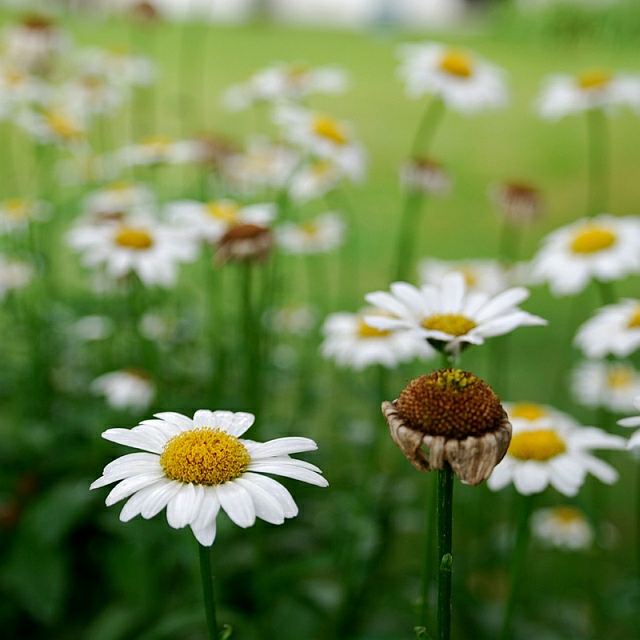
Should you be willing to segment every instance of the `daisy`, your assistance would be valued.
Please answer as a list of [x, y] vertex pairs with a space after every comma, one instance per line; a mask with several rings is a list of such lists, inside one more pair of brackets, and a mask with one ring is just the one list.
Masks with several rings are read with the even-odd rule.
[[276, 230], [276, 239], [283, 252], [291, 254], [305, 254], [326, 253], [340, 246], [344, 241], [346, 224], [341, 216], [335, 212], [329, 212], [302, 223], [287, 222], [280, 225]]
[[114, 83], [122, 85], [135, 86], [150, 86], [156, 79], [157, 75], [155, 65], [150, 58], [132, 53], [125, 48], [117, 47], [102, 48], [91, 47], [82, 50], [80, 57], [80, 68], [89, 71], [104, 74]]
[[404, 44], [399, 47], [398, 52], [401, 62], [398, 75], [405, 82], [407, 95], [412, 98], [419, 98], [426, 94], [432, 95], [441, 99], [447, 107], [468, 115], [481, 110], [502, 107], [507, 104], [507, 92], [503, 70], [471, 52], [433, 42], [419, 44]]
[[566, 505], [536, 510], [531, 517], [531, 529], [534, 536], [543, 546], [572, 551], [585, 550], [590, 548], [593, 543], [595, 536], [594, 528], [581, 510], [573, 506]]
[[425, 285], [439, 285], [446, 274], [457, 271], [463, 274], [468, 291], [479, 291], [491, 296], [496, 295], [509, 287], [509, 273], [502, 264], [497, 261], [489, 259], [480, 259], [460, 261], [446, 261], [433, 258], [426, 258], [419, 262], [417, 269], [419, 274], [420, 284]]
[[272, 103], [283, 100], [298, 101], [314, 93], [332, 94], [345, 92], [348, 85], [348, 78], [345, 71], [337, 67], [321, 67], [313, 68], [302, 65], [293, 65], [277, 64], [261, 70], [252, 75], [246, 82], [235, 85], [226, 90], [223, 96], [223, 103], [230, 111], [240, 111], [248, 108], [258, 103]]
[[424, 285], [419, 289], [405, 282], [396, 282], [391, 285], [391, 293], [379, 291], [365, 295], [365, 299], [374, 306], [387, 312], [391, 317], [372, 316], [366, 318], [366, 322], [377, 329], [386, 330], [408, 330], [428, 340], [432, 345], [457, 355], [465, 344], [483, 344], [486, 338], [505, 334], [520, 326], [547, 325], [546, 320], [519, 309], [518, 305], [529, 297], [529, 291], [523, 287], [510, 288], [493, 297], [481, 292], [467, 292], [464, 274], [456, 271], [445, 275], [438, 285]]
[[245, 528], [253, 525], [257, 517], [273, 524], [280, 524], [297, 514], [298, 510], [288, 490], [283, 485], [263, 473], [287, 477], [323, 487], [329, 485], [317, 467], [307, 462], [291, 458], [290, 454], [316, 450], [317, 446], [313, 440], [300, 437], [285, 437], [262, 443], [240, 438], [254, 422], [254, 415], [240, 412], [198, 410], [192, 419], [174, 412], [155, 413], [155, 419], [145, 420], [133, 429], [110, 428], [101, 435], [106, 439], [144, 452], [124, 455], [106, 466], [101, 477], [91, 485], [91, 489], [118, 482], [106, 498], [107, 507], [129, 497], [120, 514], [120, 520], [126, 522], [139, 514], [146, 519], [153, 517], [166, 507], [169, 526], [178, 529], [189, 525], [200, 545], [212, 546], [216, 535], [216, 520], [221, 507], [237, 526]]
[[267, 328], [275, 333], [304, 336], [309, 334], [316, 324], [316, 310], [311, 306], [304, 304], [293, 304], [282, 307], [270, 309], [265, 312], [263, 320]]
[[33, 266], [23, 261], [8, 258], [0, 253], [0, 300], [4, 299], [9, 291], [26, 287], [31, 281], [34, 274], [34, 270]]
[[377, 314], [384, 316], [384, 312], [369, 308], [356, 313], [341, 312], [330, 314], [326, 319], [322, 328], [324, 339], [320, 347], [323, 357], [333, 359], [338, 366], [360, 370], [373, 365], [381, 365], [391, 369], [401, 364], [416, 359], [425, 360], [434, 357], [436, 351], [425, 341], [411, 332], [382, 330], [374, 328], [366, 319]]
[[80, 149], [86, 141], [87, 125], [86, 114], [81, 111], [77, 105], [62, 102], [54, 103], [38, 108], [30, 108], [20, 112], [15, 122], [21, 127], [40, 144], [54, 144], [62, 148]]
[[[640, 416], [633, 416], [631, 417], [623, 418], [617, 422], [620, 426], [633, 428], [640, 427]], [[629, 440], [627, 447], [630, 449], [640, 449], [640, 429], [634, 433]], [[635, 409], [640, 410], [640, 394], [633, 399], [633, 405]]]
[[79, 73], [59, 88], [60, 94], [70, 107], [88, 115], [109, 115], [115, 112], [123, 103], [127, 96], [122, 85], [113, 83], [110, 78], [103, 72], [85, 70]]
[[640, 374], [629, 364], [601, 361], [584, 361], [573, 370], [571, 378], [571, 388], [574, 397], [579, 404], [589, 407], [603, 407], [614, 412], [627, 412], [633, 409], [633, 398], [640, 393]]
[[125, 146], [114, 153], [113, 161], [122, 168], [137, 166], [153, 166], [163, 164], [181, 164], [201, 161], [204, 157], [204, 151], [201, 144], [197, 141], [191, 140], [175, 140], [167, 136], [152, 136], [141, 140], [134, 144]]
[[293, 201], [300, 204], [323, 197], [338, 186], [347, 176], [336, 163], [328, 159], [320, 160], [311, 159], [297, 169], [288, 182], [289, 194]]
[[47, 82], [36, 76], [31, 75], [18, 66], [10, 66], [4, 63], [0, 63], [0, 116], [4, 117], [25, 106], [32, 104], [44, 104], [50, 95], [50, 88]]
[[51, 205], [45, 201], [28, 198], [10, 198], [0, 202], [0, 234], [7, 234], [21, 230], [25, 230], [32, 221], [39, 222], [47, 220], [50, 216], [51, 210]]
[[531, 269], [531, 277], [536, 283], [547, 282], [554, 296], [576, 295], [585, 289], [592, 279], [609, 282], [640, 271], [640, 218], [633, 216], [620, 218], [605, 214], [590, 218], [584, 218], [556, 230], [543, 239], [542, 246], [532, 260]]
[[288, 142], [299, 148], [314, 158], [331, 161], [351, 180], [358, 181], [363, 178], [365, 171], [365, 153], [361, 144], [356, 140], [349, 123], [335, 119], [327, 115], [299, 107], [288, 105], [275, 108], [274, 120], [283, 130], [284, 135]]
[[574, 340], [574, 345], [579, 348], [590, 358], [603, 358], [610, 354], [620, 358], [628, 357], [640, 347], [640, 300], [634, 299], [624, 299], [620, 302], [600, 308], [595, 315], [580, 326]]
[[91, 383], [90, 389], [93, 394], [105, 396], [107, 403], [111, 408], [119, 410], [130, 410], [134, 412], [141, 412], [146, 410], [153, 401], [156, 393], [155, 386], [147, 373], [137, 369], [130, 368], [101, 375]]
[[622, 437], [608, 434], [599, 428], [581, 426], [571, 417], [557, 410], [540, 407], [536, 418], [536, 405], [530, 405], [530, 410], [522, 417], [506, 408], [513, 430], [511, 442], [504, 459], [494, 470], [488, 481], [489, 488], [498, 491], [513, 482], [516, 490], [523, 495], [540, 493], [550, 485], [566, 496], [575, 496], [590, 473], [606, 484], [613, 484], [619, 476], [614, 468], [591, 454], [591, 449], [624, 449], [627, 443]]
[[489, 190], [489, 197], [494, 203], [499, 214], [504, 221], [513, 226], [522, 226], [539, 218], [542, 210], [542, 202], [539, 190], [535, 187], [527, 183], [518, 181], [509, 181], [494, 185]]
[[106, 220], [116, 218], [140, 210], [148, 209], [155, 204], [155, 195], [151, 188], [141, 183], [119, 181], [110, 183], [103, 187], [87, 194], [82, 201], [81, 214], [89, 219], [97, 220], [102, 219]]
[[412, 190], [426, 193], [437, 196], [445, 196], [450, 192], [451, 186], [451, 179], [441, 164], [428, 158], [416, 157], [405, 161], [400, 168], [400, 180], [403, 185]]
[[542, 117], [549, 120], [558, 120], [566, 116], [585, 112], [591, 109], [600, 109], [609, 112], [619, 106], [627, 106], [636, 111], [640, 110], [640, 75], [636, 74], [613, 73], [605, 69], [595, 68], [586, 70], [575, 75], [563, 74], [556, 74], [548, 77], [536, 102], [537, 110]]

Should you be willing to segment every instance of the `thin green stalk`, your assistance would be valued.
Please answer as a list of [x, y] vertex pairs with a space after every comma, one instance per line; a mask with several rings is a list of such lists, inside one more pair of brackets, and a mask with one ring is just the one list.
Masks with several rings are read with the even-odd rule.
[[430, 474], [427, 483], [426, 512], [424, 531], [425, 538], [423, 566], [423, 574], [421, 594], [421, 603], [419, 621], [420, 627], [426, 629], [429, 621], [429, 594], [431, 583], [433, 556], [433, 541], [435, 533], [435, 510], [434, 505], [436, 498], [436, 478]]
[[452, 607], [451, 603], [452, 583], [452, 517], [453, 495], [453, 472], [449, 463], [445, 461], [443, 469], [437, 470], [437, 533], [439, 568], [438, 573], [437, 640], [449, 640], [450, 636]]
[[213, 546], [207, 547], [199, 544], [199, 554], [201, 577], [204, 603], [208, 632], [209, 640], [219, 640], [216, 612], [213, 563]]
[[441, 119], [445, 112], [445, 104], [440, 98], [434, 97], [426, 108], [413, 141], [411, 152], [413, 157], [423, 156], [427, 154], [432, 142]]
[[587, 215], [592, 216], [607, 212], [608, 207], [610, 174], [609, 159], [609, 139], [607, 121], [607, 116], [601, 108], [594, 108], [586, 111], [587, 123], [588, 147], [588, 188]]
[[530, 529], [529, 522], [534, 500], [534, 495], [523, 496], [521, 503], [520, 513], [517, 528], [515, 547], [509, 573], [509, 587], [502, 625], [499, 640], [507, 640], [510, 636], [511, 622], [515, 606], [518, 586], [521, 581], [521, 577], [530, 537]]
[[636, 492], [635, 490], [636, 501], [635, 510], [636, 508], [635, 521], [636, 565], [636, 577], [639, 585], [640, 583], [640, 460], [636, 459]]

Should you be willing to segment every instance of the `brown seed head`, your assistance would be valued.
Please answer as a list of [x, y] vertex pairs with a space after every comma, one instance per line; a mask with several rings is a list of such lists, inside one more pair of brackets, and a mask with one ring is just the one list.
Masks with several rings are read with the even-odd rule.
[[218, 263], [223, 264], [229, 261], [245, 261], [264, 262], [267, 258], [273, 243], [273, 235], [269, 229], [255, 224], [238, 224], [230, 227], [218, 242], [216, 257]]

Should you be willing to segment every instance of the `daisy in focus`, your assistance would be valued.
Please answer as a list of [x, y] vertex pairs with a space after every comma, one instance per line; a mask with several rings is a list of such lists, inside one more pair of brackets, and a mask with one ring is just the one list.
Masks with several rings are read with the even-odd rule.
[[404, 282], [396, 282], [391, 285], [391, 293], [379, 291], [368, 294], [364, 297], [371, 305], [386, 312], [390, 316], [366, 316], [366, 322], [378, 330], [408, 330], [429, 341], [433, 346], [455, 355], [467, 344], [483, 345], [485, 338], [503, 335], [521, 326], [538, 326], [547, 324], [546, 320], [520, 309], [518, 305], [529, 297], [529, 291], [523, 287], [510, 288], [493, 297], [485, 293], [474, 291], [468, 292], [464, 274], [456, 271], [445, 275], [438, 285], [425, 285], [419, 288]]
[[398, 75], [405, 83], [407, 95], [411, 98], [419, 98], [425, 95], [431, 95], [442, 100], [447, 107], [467, 115], [483, 110], [503, 107], [508, 103], [508, 98], [504, 71], [474, 53], [433, 42], [419, 44], [404, 44], [399, 47], [398, 52], [401, 62]]
[[573, 370], [571, 378], [571, 388], [573, 396], [579, 404], [589, 407], [602, 407], [614, 412], [630, 412], [633, 408], [633, 398], [640, 393], [640, 374], [634, 367], [629, 364], [601, 361], [584, 361]]
[[305, 222], [299, 223], [287, 222], [282, 224], [275, 230], [277, 243], [283, 252], [290, 254], [307, 254], [326, 253], [342, 245], [345, 236], [346, 224], [342, 217], [337, 212], [328, 212]]
[[130, 410], [134, 412], [141, 412], [146, 410], [154, 400], [156, 393], [155, 387], [149, 375], [138, 369], [130, 368], [101, 375], [91, 383], [90, 390], [95, 395], [101, 395], [105, 397], [108, 405], [112, 408], [118, 410]]
[[595, 536], [595, 532], [592, 524], [581, 510], [573, 506], [566, 505], [536, 510], [531, 517], [531, 529], [534, 536], [541, 545], [545, 547], [571, 551], [587, 550], [592, 546]]
[[108, 507], [128, 497], [119, 518], [126, 523], [138, 514], [147, 520], [166, 508], [169, 526], [178, 529], [189, 525], [200, 545], [211, 546], [215, 540], [217, 517], [221, 507], [235, 524], [244, 528], [252, 526], [258, 517], [272, 524], [282, 524], [285, 519], [297, 516], [298, 509], [288, 489], [264, 473], [292, 478], [321, 487], [329, 485], [316, 466], [304, 461], [291, 458], [290, 454], [316, 450], [318, 445], [311, 439], [300, 437], [286, 437], [260, 443], [240, 437], [254, 424], [253, 414], [239, 412], [198, 410], [192, 419], [175, 412], [159, 413], [130, 430], [121, 428], [109, 429], [102, 434], [105, 439], [144, 451], [121, 456], [106, 466], [101, 477], [91, 485], [91, 490], [117, 482], [105, 500]]
[[576, 295], [585, 289], [592, 279], [607, 282], [621, 279], [630, 274], [640, 272], [640, 218], [635, 216], [617, 217], [605, 214], [590, 218], [584, 218], [553, 231], [543, 239], [542, 246], [532, 260], [531, 269], [531, 280], [538, 283], [547, 282], [553, 295], [558, 296]]
[[637, 112], [640, 110], [640, 75], [634, 74], [614, 73], [605, 69], [593, 68], [574, 75], [566, 74], [555, 74], [546, 79], [540, 94], [536, 101], [539, 114], [544, 118], [550, 120], [558, 120], [566, 116], [585, 112], [592, 109], [599, 109], [609, 112], [618, 107], [627, 106]]
[[497, 491], [512, 483], [519, 494], [528, 495], [542, 492], [550, 485], [564, 495], [569, 497], [577, 495], [589, 472], [605, 484], [612, 484], [618, 479], [618, 473], [613, 467], [591, 454], [592, 449], [624, 449], [628, 442], [623, 438], [609, 434], [598, 428], [581, 426], [570, 416], [554, 409], [528, 403], [505, 407], [513, 429], [511, 442], [504, 458], [496, 467], [488, 480], [490, 490]]
[[[631, 428], [640, 427], [640, 416], [633, 416], [619, 420], [617, 424], [624, 427], [629, 427]], [[628, 442], [628, 449], [640, 449], [640, 429], [631, 436]], [[634, 408], [640, 411], [640, 394], [634, 398], [633, 403]]]
[[384, 316], [385, 314], [374, 309], [366, 309], [356, 313], [341, 312], [330, 314], [326, 319], [322, 328], [324, 339], [320, 347], [323, 357], [334, 360], [338, 366], [360, 370], [373, 365], [381, 365], [391, 369], [401, 364], [415, 359], [426, 360], [435, 356], [435, 350], [419, 336], [407, 331], [393, 331], [376, 329], [364, 319], [378, 314]]
[[620, 358], [628, 357], [640, 347], [640, 300], [634, 299], [623, 299], [620, 303], [601, 307], [595, 315], [580, 326], [574, 340], [574, 345], [579, 348], [590, 358], [603, 358], [610, 354]]

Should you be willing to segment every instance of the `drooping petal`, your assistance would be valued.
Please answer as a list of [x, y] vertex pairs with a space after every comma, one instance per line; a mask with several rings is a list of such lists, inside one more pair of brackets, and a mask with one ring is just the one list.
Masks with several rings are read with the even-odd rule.
[[287, 488], [274, 479], [266, 476], [247, 471], [243, 476], [243, 478], [250, 480], [255, 484], [260, 486], [271, 494], [279, 502], [284, 514], [286, 518], [290, 518], [295, 517], [298, 513], [298, 508], [293, 498]]
[[183, 483], [176, 495], [167, 503], [167, 520], [170, 526], [177, 529], [182, 528], [191, 522], [195, 517], [197, 508], [202, 499], [202, 486], [190, 483]]
[[217, 495], [222, 508], [233, 522], [241, 527], [246, 528], [254, 524], [256, 515], [253, 501], [247, 491], [235, 482], [226, 482], [216, 486]]
[[285, 519], [284, 511], [277, 500], [267, 491], [250, 480], [243, 477], [239, 477], [233, 482], [243, 488], [250, 496], [253, 502], [256, 516], [272, 524], [282, 524]]

